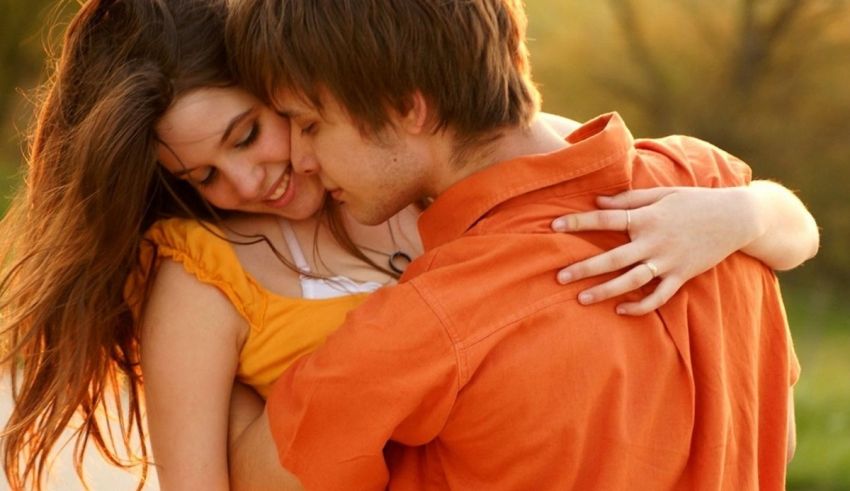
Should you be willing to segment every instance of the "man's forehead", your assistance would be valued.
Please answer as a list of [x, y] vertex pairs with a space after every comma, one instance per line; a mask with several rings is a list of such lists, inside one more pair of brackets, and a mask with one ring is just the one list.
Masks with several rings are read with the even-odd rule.
[[307, 95], [302, 92], [296, 92], [290, 89], [281, 89], [275, 92], [272, 103], [276, 111], [288, 117], [295, 117], [302, 116], [306, 114], [315, 114], [319, 110]]

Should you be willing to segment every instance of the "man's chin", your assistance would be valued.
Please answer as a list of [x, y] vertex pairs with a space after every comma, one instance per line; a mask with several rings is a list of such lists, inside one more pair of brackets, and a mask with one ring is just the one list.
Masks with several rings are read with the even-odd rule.
[[365, 207], [359, 207], [347, 202], [341, 203], [343, 207], [352, 218], [363, 225], [372, 226], [380, 225], [384, 223], [396, 213], [388, 213], [377, 209]]

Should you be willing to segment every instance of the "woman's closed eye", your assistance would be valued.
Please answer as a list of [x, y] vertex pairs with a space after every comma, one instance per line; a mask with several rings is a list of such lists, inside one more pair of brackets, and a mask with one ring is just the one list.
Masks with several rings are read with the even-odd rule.
[[214, 181], [218, 174], [218, 170], [214, 167], [209, 167], [205, 175], [200, 179], [196, 180], [197, 185], [201, 187], [205, 187], [211, 185]]
[[241, 140], [235, 144], [235, 147], [240, 149], [248, 147], [256, 141], [259, 136], [261, 128], [259, 122], [254, 122]]

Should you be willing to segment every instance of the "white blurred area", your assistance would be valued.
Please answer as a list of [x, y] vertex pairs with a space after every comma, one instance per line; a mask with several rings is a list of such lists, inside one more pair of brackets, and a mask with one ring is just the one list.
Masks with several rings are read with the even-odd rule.
[[[113, 466], [103, 460], [95, 447], [91, 444], [86, 454], [84, 470], [89, 489], [93, 491], [134, 491], [138, 482], [137, 476]], [[67, 445], [57, 454], [45, 484], [45, 489], [49, 491], [73, 491], [85, 489], [79, 480], [74, 469], [73, 460], [73, 442]], [[12, 410], [11, 391], [7, 377], [0, 380], [0, 421], [4, 427]], [[146, 485], [142, 490], [149, 491], [159, 491], [154, 467], [150, 466]], [[8, 490], [9, 486], [0, 468], [0, 490]], [[59, 444], [67, 443], [70, 430]]]

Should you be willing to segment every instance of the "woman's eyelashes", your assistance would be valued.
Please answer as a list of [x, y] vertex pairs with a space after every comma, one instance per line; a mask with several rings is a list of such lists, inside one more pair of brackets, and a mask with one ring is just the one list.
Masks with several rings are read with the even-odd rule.
[[261, 128], [259, 122], [255, 122], [251, 126], [247, 133], [242, 139], [235, 144], [235, 147], [240, 149], [248, 147], [256, 141], [259, 136]]
[[[249, 147], [260, 137], [260, 124], [258, 121], [254, 121], [251, 126], [242, 138], [242, 139], [235, 143], [234, 147], [241, 150]], [[194, 180], [196, 185], [203, 188], [213, 184], [218, 176], [218, 169], [212, 166], [206, 167], [206, 173], [202, 178]]]
[[[240, 140], [234, 144], [234, 147], [238, 149], [245, 149], [249, 147], [260, 137], [261, 127], [259, 121], [254, 121], [244, 134]], [[214, 183], [219, 173], [218, 169], [213, 166], [207, 166], [206, 172], [202, 178], [193, 180], [198, 187], [206, 187]]]
[[201, 179], [197, 181], [197, 184], [202, 187], [210, 186], [214, 181], [218, 173], [217, 168], [210, 166], [205, 176]]

